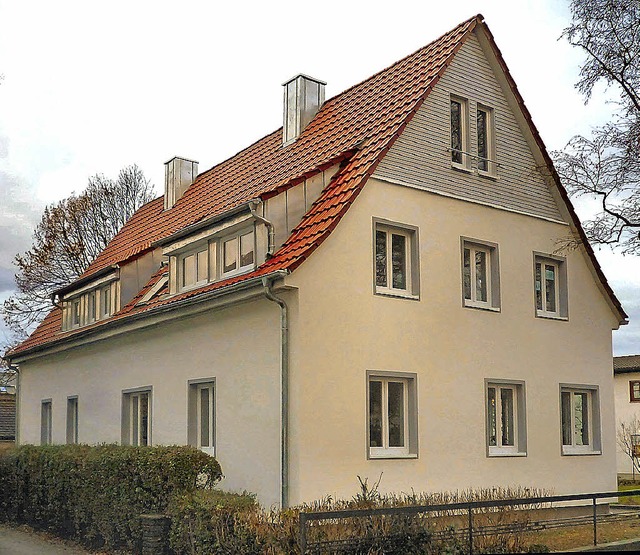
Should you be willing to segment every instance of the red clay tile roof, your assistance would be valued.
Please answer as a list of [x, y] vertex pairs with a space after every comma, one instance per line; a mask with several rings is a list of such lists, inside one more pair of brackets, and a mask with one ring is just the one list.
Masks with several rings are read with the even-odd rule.
[[[134, 257], [152, 248], [153, 244], [190, 225], [223, 214], [255, 198], [266, 199], [333, 164], [340, 163], [341, 167], [282, 247], [272, 257], [253, 272], [170, 297], [156, 293], [149, 303], [139, 304], [140, 300], [167, 271], [162, 267], [137, 296], [110, 319], [73, 331], [61, 332], [61, 310], [54, 309], [29, 338], [11, 353], [17, 355], [126, 317], [278, 271], [293, 271], [315, 250], [337, 225], [355, 199], [381, 159], [422, 104], [470, 33], [479, 25], [492, 37], [478, 14], [428, 45], [327, 101], [298, 139], [286, 147], [282, 147], [282, 129], [275, 131], [229, 159], [201, 174], [171, 209], [164, 211], [162, 197], [150, 202], [137, 212], [89, 267], [81, 279]], [[624, 316], [621, 306], [608, 286], [587, 243], [587, 248], [608, 291]], [[497, 47], [493, 44], [497, 56], [508, 74]], [[516, 98], [522, 99], [509, 76]], [[539, 139], [537, 132], [528, 118], [535, 136]]]
[[640, 355], [629, 355], [625, 356], [613, 357], [613, 366], [615, 374], [621, 373], [636, 372], [640, 372]]

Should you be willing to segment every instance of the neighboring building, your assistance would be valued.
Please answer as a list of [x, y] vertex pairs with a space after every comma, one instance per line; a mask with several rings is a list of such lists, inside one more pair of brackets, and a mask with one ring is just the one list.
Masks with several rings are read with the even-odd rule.
[[[515, 485], [532, 486], [562, 493], [611, 490], [616, 487], [611, 332], [626, 322], [626, 314], [605, 279], [535, 127], [487, 26], [478, 15], [388, 68], [324, 102], [324, 83], [300, 74], [285, 84], [285, 126], [198, 176], [196, 162], [176, 157], [167, 163], [165, 195], [141, 208], [79, 279], [56, 293], [57, 305], [30, 338], [9, 355], [20, 368], [20, 443], [115, 442], [130, 444], [192, 444], [214, 454], [222, 464], [225, 488], [254, 491], [264, 504], [305, 502], [328, 495], [350, 497], [357, 488], [357, 477], [382, 478], [381, 491], [438, 490]], [[558, 240], [571, 235], [581, 241], [581, 248], [558, 254]]]
[[0, 442], [12, 442], [15, 440], [16, 428], [16, 401], [15, 386], [12, 382], [0, 386]]
[[[637, 434], [638, 449], [637, 455], [640, 459], [640, 355], [619, 356], [613, 358], [615, 407], [616, 419], [616, 437], [623, 433], [622, 424], [626, 427], [624, 434], [628, 436]], [[617, 461], [617, 467], [618, 473], [633, 473], [631, 457], [618, 444]], [[630, 437], [629, 441], [633, 441]]]

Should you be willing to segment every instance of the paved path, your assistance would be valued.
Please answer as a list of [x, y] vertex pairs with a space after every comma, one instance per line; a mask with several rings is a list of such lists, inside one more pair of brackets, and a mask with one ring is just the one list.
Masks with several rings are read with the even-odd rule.
[[88, 555], [89, 552], [77, 547], [72, 547], [59, 540], [50, 540], [44, 539], [44, 536], [24, 529], [0, 525], [0, 555]]

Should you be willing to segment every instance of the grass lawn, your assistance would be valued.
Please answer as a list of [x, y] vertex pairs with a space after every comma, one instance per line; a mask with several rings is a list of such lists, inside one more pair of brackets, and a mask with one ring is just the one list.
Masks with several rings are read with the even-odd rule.
[[[640, 505], [640, 496], [630, 496], [628, 497], [622, 497], [618, 498], [620, 504], [633, 505]], [[629, 484], [619, 485], [618, 489], [619, 491], [640, 490], [640, 483], [636, 483], [634, 484]]]

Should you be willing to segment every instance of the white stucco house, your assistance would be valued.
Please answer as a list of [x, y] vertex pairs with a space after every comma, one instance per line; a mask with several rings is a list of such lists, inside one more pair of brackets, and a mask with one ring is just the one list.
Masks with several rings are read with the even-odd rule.
[[[166, 164], [166, 193], [139, 210], [79, 279], [55, 293], [56, 306], [29, 339], [9, 354], [19, 369], [19, 443], [120, 442], [127, 444], [192, 444], [216, 455], [226, 476], [221, 487], [254, 491], [263, 504], [293, 504], [326, 496], [352, 496], [359, 476], [376, 478], [383, 472], [381, 491], [433, 491], [477, 487], [523, 485], [565, 493], [612, 490], [617, 485], [611, 335], [627, 318], [595, 258], [528, 111], [482, 16], [473, 17], [418, 51], [325, 102], [323, 82], [301, 74], [284, 84], [284, 126], [207, 171], [198, 174], [197, 162], [176, 157]], [[558, 239], [578, 237], [581, 248], [558, 253]]]
[[[616, 437], [618, 437], [617, 468], [618, 473], [625, 474], [633, 474], [632, 461], [628, 453], [620, 444], [620, 434], [626, 435], [630, 444], [637, 442], [638, 446], [636, 455], [640, 460], [640, 355], [617, 356], [613, 359], [616, 424]], [[631, 435], [638, 435], [634, 440]]]

